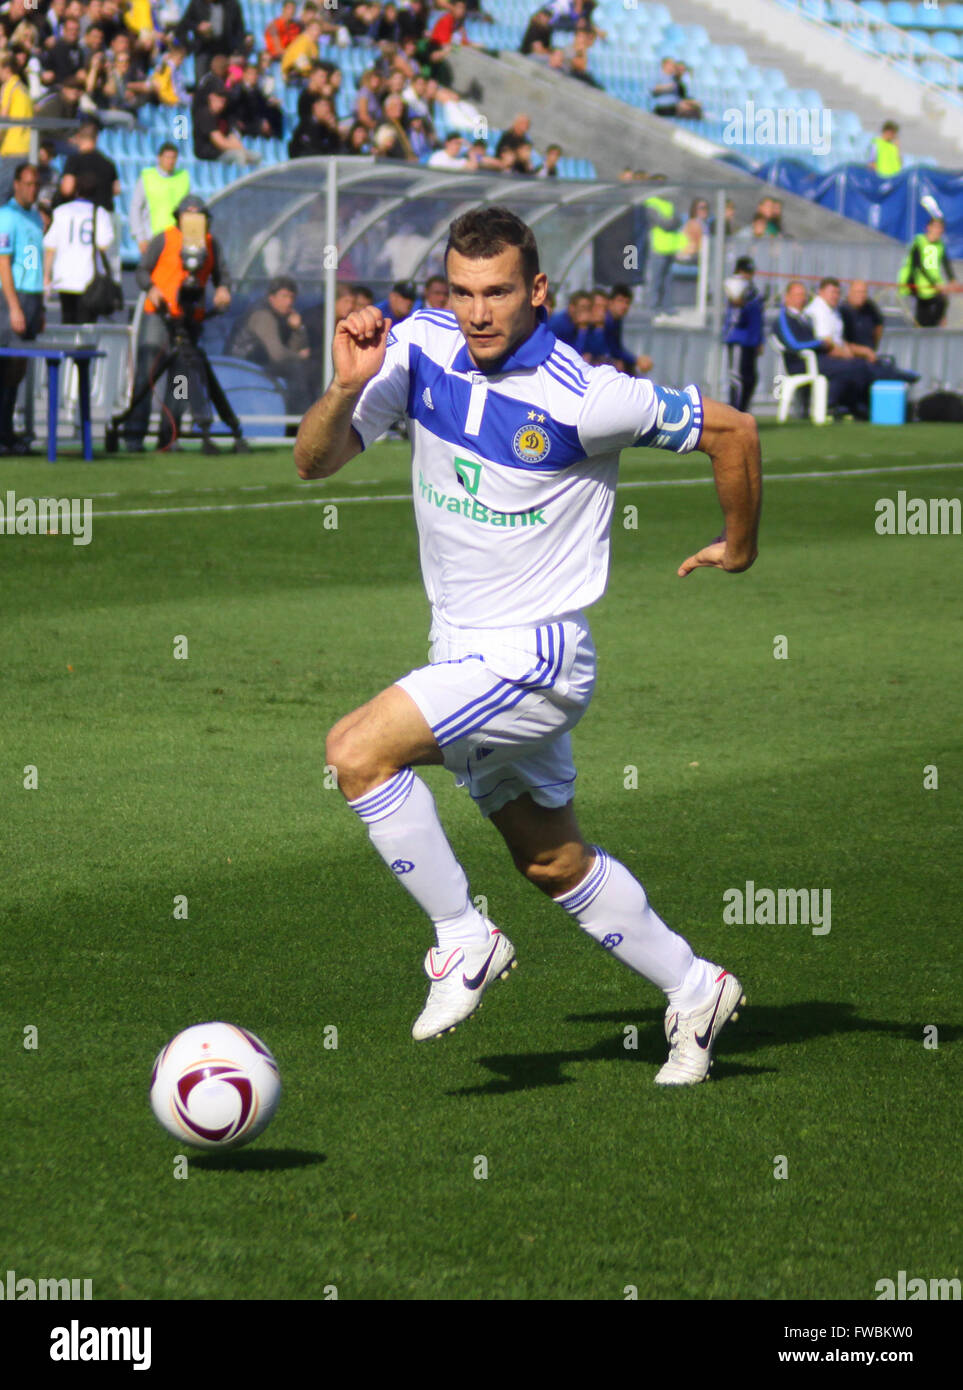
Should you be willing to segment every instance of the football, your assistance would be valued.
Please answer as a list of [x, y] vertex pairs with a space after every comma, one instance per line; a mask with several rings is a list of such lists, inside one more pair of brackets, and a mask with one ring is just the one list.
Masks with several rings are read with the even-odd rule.
[[196, 1024], [177, 1034], [155, 1058], [150, 1086], [150, 1103], [156, 1119], [173, 1138], [198, 1148], [224, 1150], [241, 1147], [264, 1132], [277, 1107], [281, 1090], [278, 1066], [270, 1050], [256, 1035], [241, 1027], [223, 1022]]
[[730, 303], [741, 304], [745, 298], [749, 287], [749, 282], [740, 276], [734, 275], [727, 278], [724, 282], [724, 292]]

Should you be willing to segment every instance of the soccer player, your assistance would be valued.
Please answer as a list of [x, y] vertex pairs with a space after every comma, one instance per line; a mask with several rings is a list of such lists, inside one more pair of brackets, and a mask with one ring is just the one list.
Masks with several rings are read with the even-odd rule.
[[584, 609], [601, 597], [607, 578], [610, 527], [620, 450], [636, 445], [709, 454], [725, 522], [724, 533], [681, 563], [680, 578], [701, 567], [746, 571], [754, 561], [761, 488], [758, 436], [753, 418], [702, 397], [696, 386], [670, 390], [605, 366], [590, 367], [546, 327], [543, 307], [548, 287], [531, 229], [503, 207], [470, 210], [452, 223], [445, 255], [451, 310], [423, 309], [395, 328], [373, 305], [340, 322], [333, 342], [334, 380], [303, 419], [293, 451], [301, 478], [328, 478], [371, 444], [401, 415], [408, 415], [423, 576], [433, 611], [431, 665], [414, 670], [338, 722], [328, 734], [326, 760], [337, 768], [340, 789], [386, 864], [433, 921], [437, 944], [427, 952], [428, 997], [412, 1033], [421, 1040], [450, 1031], [477, 1007], [486, 988], [515, 964], [512, 942], [473, 905], [467, 879], [444, 834], [431, 792], [413, 769], [430, 763], [448, 766], [504, 838], [517, 868], [617, 959], [665, 991], [669, 1058], [656, 1077], [659, 1084], [692, 1084], [707, 1078], [714, 1039], [744, 999], [740, 980], [694, 953], [654, 912], [641, 885], [621, 862], [583, 838], [575, 816], [570, 732], [588, 708], [595, 676], [595, 653]]

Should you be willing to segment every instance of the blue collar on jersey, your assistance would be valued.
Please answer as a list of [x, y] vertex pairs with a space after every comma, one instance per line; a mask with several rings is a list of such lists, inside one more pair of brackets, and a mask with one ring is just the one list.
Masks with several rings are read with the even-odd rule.
[[487, 368], [480, 368], [469, 355], [467, 343], [463, 344], [452, 362], [451, 370], [467, 372], [483, 371], [484, 375], [499, 375], [519, 370], [533, 368], [545, 361], [554, 349], [557, 340], [555, 335], [547, 326], [547, 313], [543, 305], [536, 309], [536, 325], [532, 333], [511, 352]]

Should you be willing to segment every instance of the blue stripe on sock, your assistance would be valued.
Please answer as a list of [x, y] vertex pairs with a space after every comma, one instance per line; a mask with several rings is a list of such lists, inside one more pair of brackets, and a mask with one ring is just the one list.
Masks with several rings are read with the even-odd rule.
[[385, 818], [401, 806], [407, 799], [414, 785], [415, 776], [412, 768], [405, 768], [383, 785], [347, 804], [367, 823], [372, 823]]
[[610, 873], [611, 861], [608, 855], [595, 845], [596, 862], [585, 881], [570, 892], [555, 900], [568, 912], [574, 915], [591, 904], [603, 889]]

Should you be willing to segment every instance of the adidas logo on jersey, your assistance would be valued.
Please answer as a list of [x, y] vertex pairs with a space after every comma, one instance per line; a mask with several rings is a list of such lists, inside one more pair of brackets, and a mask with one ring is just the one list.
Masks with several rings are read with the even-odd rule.
[[428, 409], [433, 410], [434, 408], [430, 390], [427, 386], [422, 394], [422, 398], [425, 405]]

